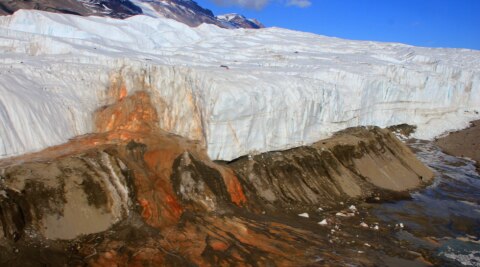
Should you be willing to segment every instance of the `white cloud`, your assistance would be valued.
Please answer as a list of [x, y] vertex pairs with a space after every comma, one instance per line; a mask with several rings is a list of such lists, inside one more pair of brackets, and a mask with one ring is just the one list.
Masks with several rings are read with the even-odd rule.
[[259, 10], [262, 9], [270, 3], [276, 1], [285, 3], [286, 6], [294, 6], [304, 8], [308, 7], [312, 4], [311, 0], [211, 0], [214, 2], [218, 5], [227, 6], [231, 6], [233, 5], [247, 8]]
[[231, 5], [235, 5], [247, 8], [255, 9], [259, 10], [265, 7], [270, 1], [271, 0], [214, 0], [215, 3], [219, 5], [229, 6]]
[[287, 6], [298, 6], [296, 7], [304, 8], [308, 7], [312, 4], [310, 0], [288, 0], [287, 2]]

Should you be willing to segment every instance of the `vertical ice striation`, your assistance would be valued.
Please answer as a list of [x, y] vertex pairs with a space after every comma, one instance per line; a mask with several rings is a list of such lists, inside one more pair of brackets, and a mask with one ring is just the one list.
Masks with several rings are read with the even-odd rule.
[[465, 127], [470, 120], [480, 117], [480, 51], [460, 49], [431, 49], [398, 44], [346, 40], [275, 28], [255, 30], [228, 30], [205, 24], [192, 28], [173, 20], [138, 16], [123, 20], [93, 17], [82, 17], [36, 11], [18, 11], [14, 15], [0, 18], [0, 157], [6, 157], [33, 151], [64, 142], [70, 138], [93, 131], [93, 112], [111, 101], [108, 89], [120, 81], [127, 92], [148, 91], [158, 113], [158, 124], [162, 129], [199, 141], [207, 147], [209, 155], [214, 159], [230, 160], [245, 154], [288, 148], [314, 142], [346, 127], [361, 125], [387, 126], [403, 123], [418, 125], [417, 137], [429, 139], [449, 130]]

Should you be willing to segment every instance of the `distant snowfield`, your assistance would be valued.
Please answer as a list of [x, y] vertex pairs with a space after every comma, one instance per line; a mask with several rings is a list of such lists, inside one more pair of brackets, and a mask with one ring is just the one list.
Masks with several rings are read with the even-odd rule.
[[34, 11], [19, 11], [13, 15], [0, 18], [0, 157], [7, 157], [35, 151], [64, 142], [72, 137], [93, 131], [92, 115], [97, 108], [112, 101], [106, 93], [114, 78], [124, 79], [129, 93], [139, 90], [149, 90], [159, 114], [159, 126], [168, 131], [204, 142], [212, 159], [230, 160], [249, 153], [284, 149], [314, 142], [344, 128], [361, 125], [387, 126], [403, 123], [418, 125], [417, 138], [430, 139], [446, 131], [465, 127], [469, 121], [480, 117], [480, 51], [453, 49], [437, 49], [421, 48], [398, 44], [346, 40], [275, 28], [256, 30], [228, 30], [204, 24], [194, 29], [172, 20], [138, 16], [123, 20], [95, 17], [83, 17]]

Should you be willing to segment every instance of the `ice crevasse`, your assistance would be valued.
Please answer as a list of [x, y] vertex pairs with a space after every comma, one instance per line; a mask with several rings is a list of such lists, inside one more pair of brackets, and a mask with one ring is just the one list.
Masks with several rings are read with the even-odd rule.
[[461, 49], [439, 49], [416, 47], [401, 44], [346, 40], [277, 28], [228, 30], [205, 24], [192, 28], [170, 19], [136, 16], [123, 20], [95, 17], [87, 17], [22, 10], [10, 16], [0, 17], [0, 158], [8, 157], [34, 151], [65, 142], [70, 138], [95, 131], [92, 115], [99, 108], [114, 101], [107, 90], [115, 85], [124, 87], [129, 94], [139, 90], [146, 90], [150, 93], [159, 117], [158, 125], [167, 131], [199, 141], [205, 145], [212, 159], [229, 160], [251, 153], [285, 149], [317, 141], [347, 127], [362, 125], [387, 126], [406, 123], [418, 126], [416, 138], [430, 139], [444, 132], [465, 127], [471, 120], [480, 118], [480, 51]]

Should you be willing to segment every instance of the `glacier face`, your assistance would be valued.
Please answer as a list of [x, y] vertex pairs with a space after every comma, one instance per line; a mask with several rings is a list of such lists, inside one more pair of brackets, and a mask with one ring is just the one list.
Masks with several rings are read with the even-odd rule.
[[207, 148], [212, 159], [230, 160], [245, 154], [283, 149], [314, 142], [347, 127], [362, 125], [388, 126], [403, 123], [416, 124], [418, 138], [430, 139], [446, 131], [465, 127], [469, 121], [480, 117], [480, 51], [460, 49], [437, 49], [414, 47], [403, 44], [345, 40], [276, 28], [253, 30], [238, 29], [228, 30], [205, 24], [193, 28], [169, 19], [136, 16], [123, 20], [95, 17], [82, 17], [36, 11], [20, 11], [0, 19], [0, 157], [8, 157], [38, 150], [67, 141], [69, 138], [94, 131], [93, 114], [96, 109], [112, 101], [107, 93], [114, 80], [120, 79], [130, 93], [140, 90], [150, 91], [159, 116], [159, 126], [166, 130], [202, 142]]

